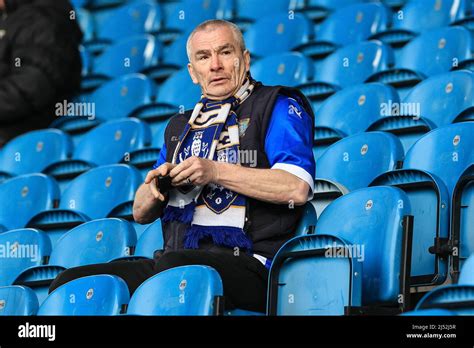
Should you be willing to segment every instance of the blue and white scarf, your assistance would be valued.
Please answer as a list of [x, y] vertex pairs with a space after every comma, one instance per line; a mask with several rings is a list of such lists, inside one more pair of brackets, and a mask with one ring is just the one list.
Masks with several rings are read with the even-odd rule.
[[[214, 244], [233, 248], [237, 247], [251, 251], [253, 244], [244, 231], [246, 212], [246, 197], [214, 183], [210, 183], [204, 187], [191, 185], [177, 187], [170, 191], [168, 204], [162, 218], [162, 222], [177, 221], [189, 224], [184, 239], [184, 248], [189, 249], [197, 249], [201, 240], [210, 238]], [[248, 77], [236, 95], [221, 101], [214, 101], [203, 97], [196, 105], [186, 126], [180, 137], [172, 159], [172, 164], [179, 164], [191, 156], [195, 156], [221, 162], [225, 162], [240, 165], [239, 156], [239, 128], [237, 116], [234, 110], [252, 93], [255, 82]]]

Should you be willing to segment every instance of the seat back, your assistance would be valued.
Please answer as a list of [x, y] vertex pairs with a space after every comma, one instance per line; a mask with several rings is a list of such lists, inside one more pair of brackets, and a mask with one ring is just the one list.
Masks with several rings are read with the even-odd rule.
[[[74, 159], [80, 159], [96, 165], [103, 165], [117, 163], [123, 160], [132, 151], [143, 148], [151, 143], [151, 130], [147, 124], [135, 118], [129, 118], [127, 119], [115, 120], [107, 122], [94, 128], [85, 135], [74, 151]], [[97, 151], [98, 146], [103, 146], [102, 151]]]
[[121, 278], [111, 275], [94, 275], [75, 279], [59, 287], [52, 292], [41, 305], [38, 311], [39, 316], [55, 315], [68, 316], [77, 316], [88, 315], [101, 316], [118, 315], [123, 313], [125, 306], [128, 302], [130, 297], [127, 285]]
[[150, 103], [156, 92], [154, 83], [144, 75], [140, 74], [130, 74], [115, 79], [106, 83], [92, 93], [92, 95], [86, 99], [95, 104], [95, 117], [103, 121], [128, 117], [132, 111], [139, 107]]
[[207, 20], [216, 18], [216, 16], [219, 10], [219, 1], [207, 0], [183, 0], [176, 2], [167, 2], [161, 3], [163, 14], [164, 25], [162, 29], [166, 31], [173, 31], [186, 32], [186, 31], [194, 28], [201, 23]]
[[387, 171], [395, 169], [397, 165], [403, 158], [403, 148], [399, 140], [394, 135], [382, 132], [369, 132], [367, 133], [360, 133], [340, 140], [329, 147], [321, 156], [317, 161], [317, 179], [323, 179], [341, 184], [350, 191], [360, 188], [368, 186], [375, 177]]
[[96, 37], [102, 39], [113, 41], [118, 41], [124, 38], [140, 34], [158, 31], [160, 28], [162, 17], [160, 6], [153, 1], [143, 0], [130, 2], [130, 3], [113, 10], [107, 11], [106, 15], [101, 19], [100, 24], [96, 28]]
[[171, 315], [175, 316], [190, 315], [211, 315], [214, 313], [213, 304], [215, 296], [222, 296], [223, 292], [222, 280], [217, 272], [213, 268], [206, 266], [192, 265], [177, 267], [161, 272], [147, 280], [136, 290], [131, 299], [127, 310], [127, 314], [136, 315]]
[[163, 240], [163, 234], [161, 220], [157, 219], [154, 223], [150, 224], [143, 232], [137, 242], [135, 250], [134, 256], [138, 256], [150, 258], [153, 258], [154, 252], [158, 250], [164, 249]]
[[171, 75], [160, 87], [157, 97], [157, 102], [171, 105], [176, 107], [175, 112], [183, 112], [188, 109], [193, 108], [196, 103], [200, 100], [201, 92], [199, 85], [193, 83], [187, 68], [185, 67]]
[[439, 287], [426, 294], [418, 303], [415, 309], [417, 310], [432, 309], [445, 309], [450, 311], [457, 315], [474, 315], [474, 285], [449, 285], [447, 286]]
[[141, 72], [146, 69], [151, 67], [157, 65], [162, 53], [162, 48], [160, 42], [151, 35], [142, 35], [138, 36], [126, 37], [124, 39], [108, 47], [99, 57], [95, 58], [93, 65], [93, 73], [114, 78], [128, 74]]
[[3, 250], [0, 260], [0, 286], [6, 286], [11, 285], [20, 273], [26, 269], [35, 266], [46, 264], [51, 253], [51, 243], [47, 235], [36, 229], [27, 228], [8, 231], [0, 234], [0, 244]]
[[394, 58], [392, 50], [387, 46], [378, 41], [368, 41], [349, 45], [339, 49], [323, 60], [318, 68], [316, 72], [315, 81], [323, 82], [340, 86], [345, 87], [365, 82], [369, 76], [375, 73], [386, 69], [393, 64]]
[[7, 286], [5, 287], [0, 287], [0, 316], [29, 316], [36, 315], [39, 305], [38, 300], [35, 293], [30, 289], [26, 287], [22, 286]]
[[397, 58], [396, 66], [418, 72], [427, 77], [438, 74], [448, 72], [460, 62], [471, 57], [472, 41], [470, 32], [466, 28], [454, 26], [455, 27], [440, 28], [424, 32], [404, 46]]
[[43, 174], [27, 174], [4, 181], [0, 186], [0, 200], [3, 204], [0, 210], [0, 225], [4, 226], [7, 230], [24, 227], [32, 217], [41, 212], [46, 210], [53, 209], [59, 200], [59, 189], [57, 183], [51, 178]]
[[403, 101], [405, 105], [418, 105], [420, 111], [420, 115], [411, 115], [406, 113], [406, 110], [401, 110], [402, 116], [419, 116], [432, 122], [434, 127], [444, 126], [452, 123], [465, 111], [474, 109], [474, 73], [466, 70], [461, 70], [433, 76], [423, 81], [414, 87], [404, 99]]
[[114, 208], [126, 202], [133, 201], [135, 193], [142, 181], [141, 176], [137, 169], [123, 164], [115, 164], [95, 168], [90, 170], [74, 179], [65, 189], [61, 198], [60, 209], [72, 210], [80, 212], [92, 219], [102, 218], [107, 216]]
[[0, 151], [0, 171], [8, 173], [12, 175], [17, 175], [40, 172], [50, 164], [57, 161], [64, 160], [71, 156], [73, 148], [71, 140], [67, 134], [57, 129], [47, 129], [32, 131], [21, 135], [8, 142]]
[[49, 264], [69, 268], [90, 264], [105, 263], [117, 258], [131, 255], [136, 243], [136, 234], [131, 224], [125, 220], [114, 218], [107, 218], [90, 221], [82, 224], [74, 228], [60, 238], [52, 252]]
[[314, 31], [312, 22], [299, 12], [290, 17], [287, 10], [277, 14], [266, 15], [253, 24], [245, 33], [244, 38], [246, 46], [252, 56], [259, 57], [265, 57], [269, 55], [290, 51], [298, 46], [309, 42], [314, 37]]
[[[327, 235], [298, 236], [286, 243], [277, 253], [272, 263], [269, 284], [268, 315], [343, 315], [345, 306], [360, 306], [361, 292], [361, 273], [360, 263], [353, 257], [344, 252], [347, 245], [343, 240]], [[341, 252], [337, 256], [338, 248]]]
[[393, 21], [393, 27], [397, 29], [403, 29], [415, 32], [421, 32], [425, 30], [447, 26], [453, 22], [464, 17], [468, 12], [470, 6], [469, 1], [463, 0], [460, 1], [454, 0], [441, 1], [437, 0], [425, 0], [423, 1], [408, 1], [405, 6], [401, 9], [402, 15], [399, 13], [395, 13]]
[[317, 32], [317, 40], [331, 43], [342, 46], [356, 42], [362, 41], [367, 39], [372, 35], [387, 28], [390, 23], [390, 12], [388, 8], [381, 4], [373, 3], [359, 3], [343, 7], [334, 12], [322, 23]]
[[474, 285], [474, 254], [472, 254], [464, 263], [463, 268], [462, 266], [460, 277], [458, 283], [458, 284], [463, 285]]
[[474, 140], [472, 136], [474, 133], [474, 122], [466, 122], [464, 123], [458, 123], [438, 128], [428, 133], [416, 142], [409, 150], [405, 158], [403, 166], [404, 169], [417, 169], [426, 171], [439, 177], [446, 185], [450, 197], [459, 178], [463, 172], [470, 164], [474, 163]]
[[285, 11], [288, 12], [290, 4], [290, 0], [275, 0], [271, 2], [264, 2], [257, 0], [235, 0], [235, 16], [237, 19], [249, 21], [255, 21], [267, 15], [280, 13]]
[[384, 116], [384, 111], [390, 112], [390, 106], [394, 103], [399, 103], [399, 98], [395, 89], [387, 85], [380, 83], [368, 83], [351, 86], [337, 92], [328, 98], [321, 106], [318, 111], [318, 117], [316, 117], [316, 140], [324, 134], [318, 134], [318, 128], [322, 131], [326, 129], [331, 129], [348, 136], [366, 131], [369, 126], [374, 122]]
[[410, 214], [411, 209], [409, 199], [402, 190], [393, 187], [382, 186], [361, 189], [340, 197], [330, 204], [320, 216], [316, 228], [316, 235], [331, 235], [346, 241], [358, 256], [358, 261], [362, 263], [362, 305], [385, 304], [397, 305], [400, 292], [400, 275], [402, 263], [402, 254], [403, 218]]
[[313, 78], [314, 72], [314, 67], [312, 61], [301, 53], [293, 52], [287, 52], [269, 56], [262, 59], [253, 64], [251, 68], [252, 77], [266, 85], [281, 85], [294, 86], [308, 82]]

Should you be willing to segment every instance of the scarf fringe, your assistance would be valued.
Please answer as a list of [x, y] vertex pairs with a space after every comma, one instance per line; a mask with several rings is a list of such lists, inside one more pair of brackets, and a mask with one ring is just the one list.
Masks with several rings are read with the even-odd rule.
[[168, 205], [165, 209], [163, 215], [161, 219], [164, 223], [172, 221], [178, 221], [187, 224], [191, 224], [193, 217], [196, 205], [195, 200], [182, 208]]
[[241, 228], [222, 226], [210, 226], [192, 225], [187, 229], [184, 240], [184, 249], [199, 249], [199, 241], [207, 237], [210, 237], [215, 245], [223, 246], [231, 248], [239, 247], [248, 251], [252, 251], [252, 242]]

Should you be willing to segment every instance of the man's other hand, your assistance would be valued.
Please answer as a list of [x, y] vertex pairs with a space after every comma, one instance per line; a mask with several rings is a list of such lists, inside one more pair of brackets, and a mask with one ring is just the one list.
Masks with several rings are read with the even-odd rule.
[[161, 202], [165, 201], [165, 197], [159, 190], [157, 183], [157, 178], [160, 176], [165, 176], [169, 174], [172, 169], [177, 165], [169, 163], [165, 163], [157, 168], [148, 172], [144, 182], [148, 186], [151, 193], [155, 199], [159, 199]]

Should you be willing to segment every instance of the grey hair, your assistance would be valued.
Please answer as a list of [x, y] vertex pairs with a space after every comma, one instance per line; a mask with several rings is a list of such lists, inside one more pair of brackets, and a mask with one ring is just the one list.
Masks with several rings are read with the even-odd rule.
[[188, 37], [186, 45], [187, 56], [189, 61], [191, 61], [191, 50], [190, 43], [192, 38], [196, 32], [204, 30], [208, 30], [213, 27], [224, 26], [229, 28], [233, 33], [234, 37], [243, 53], [246, 49], [245, 44], [242, 33], [239, 27], [235, 24], [231, 22], [225, 20], [215, 19], [211, 19], [213, 20], [208, 20], [200, 24], [192, 31]]

